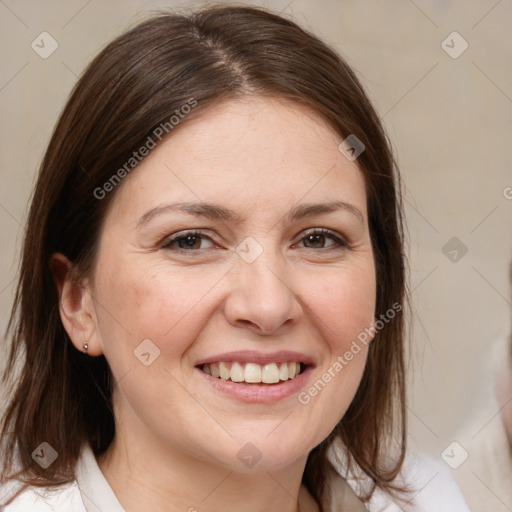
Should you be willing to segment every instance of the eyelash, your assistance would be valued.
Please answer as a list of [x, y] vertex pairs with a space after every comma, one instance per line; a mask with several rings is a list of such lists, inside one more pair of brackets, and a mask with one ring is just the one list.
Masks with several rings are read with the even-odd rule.
[[[210, 237], [200, 230], [189, 230], [191, 231], [186, 231], [167, 239], [162, 248], [165, 249], [188, 253], [193, 252], [199, 252], [207, 249], [185, 249], [178, 247], [172, 250], [172, 244], [188, 237], [199, 237], [206, 238], [214, 242]], [[336, 246], [329, 246], [324, 248], [314, 249], [312, 250], [322, 250], [324, 251], [346, 249], [350, 246], [346, 241], [339, 237], [333, 232], [324, 228], [318, 228], [305, 233], [303, 237], [300, 239], [299, 243], [304, 240], [309, 236], [316, 235], [326, 235], [334, 241]]]

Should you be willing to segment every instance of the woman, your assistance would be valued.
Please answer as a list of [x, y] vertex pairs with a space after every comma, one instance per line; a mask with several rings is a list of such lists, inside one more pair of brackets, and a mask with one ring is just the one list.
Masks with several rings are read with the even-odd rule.
[[[28, 220], [19, 285], [10, 325], [12, 346], [6, 378], [14, 377], [15, 365], [25, 350], [27, 356], [3, 422], [7, 512], [51, 505], [54, 510], [272, 510], [287, 511], [372, 510], [382, 506], [401, 507], [418, 495], [418, 481], [408, 482], [401, 473], [405, 455], [405, 407], [403, 338], [404, 266], [398, 174], [379, 119], [349, 66], [323, 43], [288, 20], [255, 8], [218, 6], [187, 16], [163, 14], [142, 23], [108, 45], [92, 62], [76, 86], [57, 125], [42, 164]], [[448, 501], [466, 508], [452, 487], [433, 508], [441, 511]], [[13, 485], [18, 481], [31, 486], [24, 490]]]

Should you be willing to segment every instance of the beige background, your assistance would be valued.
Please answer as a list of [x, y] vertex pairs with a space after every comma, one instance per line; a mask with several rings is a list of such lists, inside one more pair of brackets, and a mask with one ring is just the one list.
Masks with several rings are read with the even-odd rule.
[[[485, 396], [485, 378], [491, 343], [507, 335], [510, 325], [511, 302], [507, 273], [508, 262], [512, 257], [512, 187], [512, 158], [510, 138], [512, 133], [512, 4], [510, 0], [449, 1], [435, 0], [351, 1], [333, 0], [271, 0], [253, 3], [283, 12], [337, 48], [357, 69], [389, 131], [404, 178], [406, 210], [410, 239], [411, 290], [414, 302], [413, 335], [414, 372], [411, 376], [410, 428], [414, 440], [437, 456], [455, 437], [458, 429]], [[110, 39], [160, 7], [200, 5], [196, 2], [148, 1], [55, 0], [51, 1], [5, 0], [0, 1], [0, 29], [2, 34], [0, 87], [1, 133], [0, 162], [1, 177], [0, 206], [1, 253], [0, 284], [0, 327], [5, 327], [13, 294], [19, 245], [28, 201], [36, 171], [52, 129], [67, 96], [87, 62]], [[58, 42], [58, 49], [45, 60], [30, 48], [33, 40], [45, 30]], [[440, 45], [455, 30], [470, 44], [467, 50], [455, 60]], [[469, 251], [455, 264], [441, 250], [454, 235]], [[447, 39], [452, 52], [461, 48], [460, 41]]]

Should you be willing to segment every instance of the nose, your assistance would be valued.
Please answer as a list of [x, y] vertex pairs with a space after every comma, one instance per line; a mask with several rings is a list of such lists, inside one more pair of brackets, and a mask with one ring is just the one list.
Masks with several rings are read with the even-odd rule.
[[302, 314], [302, 308], [296, 294], [293, 290], [294, 284], [286, 270], [286, 264], [278, 257], [266, 257], [264, 252], [255, 262], [248, 263], [240, 259], [234, 272], [231, 272], [231, 288], [225, 304], [225, 316], [230, 324], [239, 327], [248, 327], [260, 335], [274, 335], [286, 327], [290, 327], [298, 322]]

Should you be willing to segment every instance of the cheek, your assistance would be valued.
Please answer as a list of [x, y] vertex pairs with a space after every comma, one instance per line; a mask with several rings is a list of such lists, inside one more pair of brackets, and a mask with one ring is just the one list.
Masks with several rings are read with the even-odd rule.
[[324, 419], [316, 428], [315, 438], [321, 439], [326, 436], [347, 410], [357, 390], [365, 367], [369, 344], [361, 341], [372, 325], [375, 312], [376, 287], [373, 263], [369, 260], [360, 264], [341, 269], [337, 272], [332, 272], [328, 281], [324, 281], [322, 286], [313, 289], [308, 298], [308, 304], [312, 312], [311, 318], [316, 320], [316, 327], [328, 352], [309, 387], [298, 395], [299, 402]]
[[311, 281], [308, 288], [313, 291], [308, 294], [308, 305], [314, 314], [312, 318], [318, 319], [318, 328], [327, 342], [331, 351], [337, 353], [342, 350], [363, 331], [371, 327], [375, 313], [376, 287], [373, 264], [368, 263], [357, 266], [353, 266], [349, 269], [342, 269], [338, 272], [331, 272], [328, 281], [319, 287], [314, 287]]
[[110, 363], [116, 366], [118, 361], [124, 367], [133, 364], [133, 352], [145, 340], [150, 339], [162, 354], [170, 355], [169, 361], [179, 361], [178, 357], [188, 348], [199, 333], [208, 314], [208, 301], [204, 299], [226, 273], [224, 269], [201, 271], [183, 268], [178, 270], [158, 265], [145, 268], [135, 262], [135, 257], [131, 265], [129, 259], [123, 264], [112, 266], [105, 266], [98, 274], [102, 284], [96, 291], [100, 306], [97, 310], [104, 352]]

